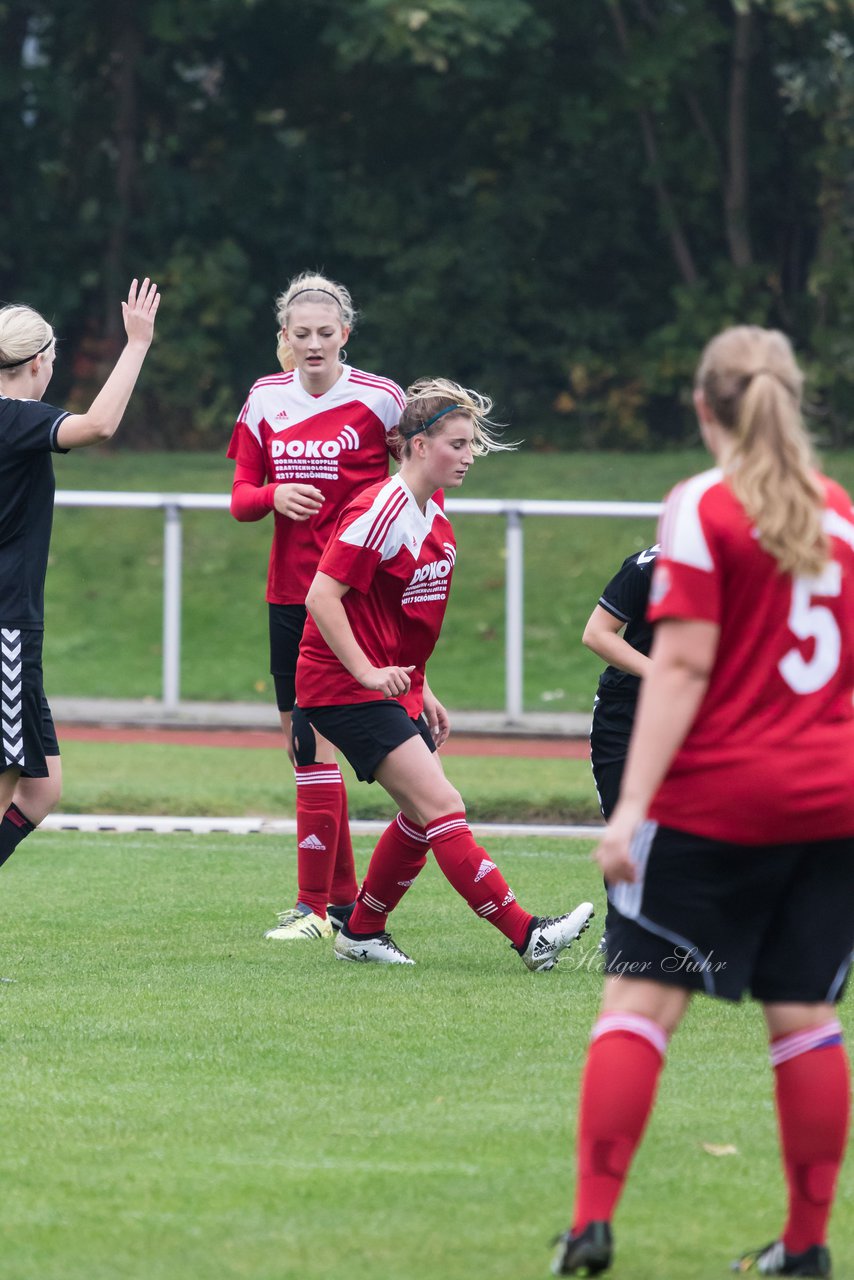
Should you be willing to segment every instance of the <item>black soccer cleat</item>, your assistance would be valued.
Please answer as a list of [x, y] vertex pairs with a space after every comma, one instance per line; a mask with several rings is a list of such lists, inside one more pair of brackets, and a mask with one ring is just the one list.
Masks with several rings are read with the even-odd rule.
[[337, 905], [329, 904], [327, 907], [327, 916], [332, 926], [333, 931], [337, 933], [342, 927], [348, 923], [356, 904], [355, 899], [353, 902], [343, 905]]
[[788, 1253], [782, 1240], [778, 1240], [760, 1249], [746, 1253], [731, 1264], [731, 1271], [738, 1273], [752, 1273], [773, 1276], [812, 1277], [830, 1280], [832, 1273], [830, 1252], [825, 1245], [814, 1245], [800, 1253]]
[[593, 1221], [575, 1236], [569, 1230], [556, 1239], [557, 1248], [551, 1267], [552, 1274], [559, 1276], [577, 1275], [594, 1276], [610, 1268], [613, 1255], [613, 1239], [610, 1224], [606, 1221]]

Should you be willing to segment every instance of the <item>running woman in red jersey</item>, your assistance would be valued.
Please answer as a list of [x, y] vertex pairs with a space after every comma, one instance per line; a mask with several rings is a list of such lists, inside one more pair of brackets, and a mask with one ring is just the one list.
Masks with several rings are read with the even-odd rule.
[[386, 931], [387, 918], [424, 866], [429, 848], [447, 879], [476, 913], [503, 932], [531, 970], [552, 969], [560, 953], [586, 928], [594, 910], [589, 902], [556, 919], [535, 917], [521, 908], [495, 863], [473, 839], [460, 795], [445, 777], [436, 752], [449, 735], [448, 715], [429, 688], [424, 670], [441, 631], [456, 555], [456, 544], [450, 522], [431, 496], [439, 489], [460, 487], [474, 458], [500, 446], [488, 428], [489, 400], [444, 380], [424, 380], [411, 386], [399, 427], [401, 466], [397, 475], [362, 492], [345, 510], [325, 551], [306, 600], [309, 616], [300, 650], [294, 732], [296, 758], [312, 754], [314, 731], [336, 744], [362, 780], [380, 782], [401, 809], [376, 846], [354, 910], [336, 938], [335, 955], [343, 960], [412, 965]]
[[695, 990], [737, 1002], [746, 990], [763, 1005], [776, 1088], [776, 1106], [788, 1191], [788, 1214], [779, 1239], [734, 1261], [733, 1271], [766, 1275], [823, 1277], [832, 1274], [826, 1234], [849, 1121], [849, 1069], [835, 1006], [843, 994], [854, 947], [854, 515], [847, 493], [815, 470], [800, 414], [802, 378], [786, 337], [775, 331], [737, 326], [712, 339], [700, 361], [694, 395], [701, 430], [717, 467], [677, 486], [664, 507], [648, 612], [655, 625], [651, 666], [644, 678], [620, 798], [597, 854], [612, 900], [603, 1008], [592, 1035], [581, 1091], [574, 1217], [553, 1261], [555, 1275], [598, 1274], [612, 1262], [611, 1219], [653, 1104], [667, 1045]]
[[403, 407], [403, 392], [393, 381], [347, 366], [342, 349], [354, 324], [354, 308], [346, 288], [318, 274], [298, 275], [277, 299], [278, 355], [283, 372], [259, 379], [252, 387], [235, 427], [227, 456], [236, 460], [230, 511], [240, 521], [256, 521], [274, 512], [274, 528], [267, 587], [272, 675], [288, 754], [295, 767], [298, 862], [296, 902], [264, 936], [275, 940], [298, 941], [331, 936], [351, 909], [357, 890], [345, 788], [331, 743], [317, 735], [315, 756], [294, 763], [291, 725], [297, 656], [306, 616], [305, 598], [324, 548], [344, 505], [361, 489], [389, 476], [389, 440]]
[[38, 312], [22, 304], [0, 308], [0, 720], [0, 815], [0, 866], [53, 809], [61, 794], [61, 761], [53, 719], [43, 688], [42, 651], [44, 628], [44, 591], [52, 527], [55, 481], [51, 456], [111, 439], [121, 420], [152, 341], [159, 296], [156, 286], [145, 279], [140, 287], [135, 279], [122, 306], [127, 343], [112, 371], [87, 413], [73, 414], [42, 402], [53, 372], [56, 349], [54, 329]]

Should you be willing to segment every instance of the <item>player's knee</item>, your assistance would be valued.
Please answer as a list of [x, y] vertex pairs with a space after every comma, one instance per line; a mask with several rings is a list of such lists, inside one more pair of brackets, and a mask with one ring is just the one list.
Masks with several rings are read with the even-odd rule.
[[293, 710], [291, 722], [293, 753], [293, 761], [296, 766], [303, 767], [316, 764], [316, 738], [314, 730], [304, 712], [296, 705]]
[[61, 773], [53, 773], [48, 777], [36, 779], [20, 779], [16, 788], [14, 798], [16, 804], [34, 826], [38, 826], [53, 810], [61, 798], [62, 782]]
[[461, 813], [465, 814], [466, 808], [464, 800], [458, 791], [453, 787], [449, 785], [448, 790], [448, 807], [447, 812]]

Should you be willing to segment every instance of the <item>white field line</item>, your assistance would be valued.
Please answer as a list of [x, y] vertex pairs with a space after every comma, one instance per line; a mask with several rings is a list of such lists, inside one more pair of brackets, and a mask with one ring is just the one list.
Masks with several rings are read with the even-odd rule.
[[[39, 830], [123, 833], [202, 834], [220, 833], [242, 835], [256, 834], [293, 836], [297, 833], [295, 820], [231, 817], [185, 817], [134, 815], [51, 814], [40, 825]], [[598, 838], [604, 829], [600, 826], [533, 824], [484, 824], [472, 823], [474, 835], [498, 837], [545, 838]], [[388, 821], [363, 821], [355, 820], [350, 825], [353, 835], [378, 836], [388, 826]]]

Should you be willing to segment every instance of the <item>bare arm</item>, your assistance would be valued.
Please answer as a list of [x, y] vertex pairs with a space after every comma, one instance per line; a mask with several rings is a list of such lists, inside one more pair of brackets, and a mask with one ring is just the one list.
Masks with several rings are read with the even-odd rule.
[[706, 691], [717, 650], [720, 628], [715, 624], [703, 621], [665, 620], [657, 624], [649, 673], [643, 682], [618, 804], [595, 855], [607, 880], [614, 882], [635, 880], [635, 873], [629, 850], [632, 837], [646, 816], [649, 805], [676, 754], [689, 732]]
[[319, 571], [315, 576], [306, 598], [306, 606], [326, 643], [348, 672], [367, 689], [382, 692], [385, 697], [393, 697], [408, 692], [410, 685], [409, 673], [415, 668], [394, 666], [376, 667], [371, 664], [356, 640], [343, 605], [343, 598], [349, 590], [349, 586]]
[[146, 278], [138, 288], [136, 279], [131, 284], [127, 302], [121, 302], [127, 338], [127, 343], [103, 387], [96, 397], [87, 413], [67, 416], [61, 423], [57, 431], [57, 443], [62, 450], [87, 446], [110, 439], [119, 425], [131, 396], [153, 337], [155, 319], [160, 299], [157, 287]]
[[650, 667], [650, 658], [636, 650], [620, 635], [625, 623], [598, 604], [590, 615], [582, 636], [582, 643], [609, 664], [621, 670], [642, 678], [647, 675]]

